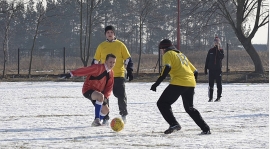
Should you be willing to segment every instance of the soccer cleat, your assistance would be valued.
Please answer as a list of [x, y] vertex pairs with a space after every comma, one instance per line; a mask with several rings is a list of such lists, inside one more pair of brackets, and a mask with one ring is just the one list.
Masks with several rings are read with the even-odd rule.
[[220, 102], [221, 101], [219, 96], [214, 102]]
[[122, 119], [125, 125], [126, 121], [126, 115], [122, 115]]
[[208, 102], [212, 102], [214, 100], [210, 98], [208, 101]]
[[177, 125], [171, 126], [163, 133], [166, 134], [170, 134], [174, 132], [175, 131], [177, 131], [181, 129], [181, 126], [179, 124], [175, 124]]
[[211, 134], [210, 130], [206, 130], [208, 131], [202, 131], [201, 134], [204, 135]]
[[97, 118], [92, 122], [92, 125], [90, 126], [96, 127], [97, 126], [101, 126], [100, 120], [101, 119]]
[[107, 119], [103, 119], [102, 125], [106, 126], [109, 125], [109, 121]]

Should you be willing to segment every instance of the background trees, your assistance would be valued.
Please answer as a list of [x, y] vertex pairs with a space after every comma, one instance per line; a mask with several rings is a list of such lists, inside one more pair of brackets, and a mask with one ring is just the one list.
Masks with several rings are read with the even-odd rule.
[[[53, 51], [61, 51], [64, 46], [68, 56], [79, 56], [83, 65], [87, 67], [99, 43], [105, 40], [104, 27], [108, 25], [114, 25], [116, 28], [116, 37], [126, 44], [131, 54], [152, 54], [158, 51], [157, 44], [164, 38], [170, 38], [176, 45], [177, 35], [177, 1], [157, 0], [127, 0], [123, 1], [115, 0], [78, 0], [74, 1], [64, 0], [31, 0], [22, 2], [17, 0], [4, 0], [0, 2], [0, 34], [2, 35], [0, 40], [2, 52], [0, 54], [4, 58], [0, 61], [3, 65], [3, 75], [9, 60], [15, 55], [18, 48], [23, 49], [28, 52], [35, 51], [46, 51], [46, 49], [53, 49]], [[181, 43], [180, 50], [184, 52], [201, 50], [206, 51], [211, 48], [214, 36], [220, 36], [224, 49], [227, 42], [231, 49], [245, 49], [254, 63], [256, 72], [264, 72], [263, 68], [256, 50], [251, 43], [251, 41], [258, 29], [268, 23], [269, 10], [265, 8], [269, 3], [265, 0], [209, 0], [205, 1], [189, 0], [182, 0], [180, 5], [181, 7], [180, 25], [181, 29]], [[36, 16], [40, 14], [40, 10], [43, 10], [43, 23], [39, 22]], [[140, 61], [137, 67], [137, 73], [140, 69]], [[31, 62], [30, 62], [29, 71], [31, 70]], [[37, 27], [38, 24], [38, 31], [34, 32]], [[37, 7], [40, 2], [41, 8]], [[143, 60], [139, 58], [139, 61]]]
[[15, 31], [15, 30], [12, 26], [17, 25], [17, 21], [16, 16], [20, 13], [16, 13], [21, 10], [22, 4], [16, 5], [14, 3], [8, 4], [8, 3], [4, 1], [3, 0], [0, 4], [2, 7], [0, 14], [1, 14], [4, 16], [0, 18], [1, 22], [1, 31], [3, 56], [3, 72], [2, 74], [5, 78], [6, 74], [6, 66], [9, 56], [8, 58], [9, 50], [9, 44], [12, 37], [12, 35], [11, 31]]
[[[234, 39], [238, 39], [251, 58], [255, 66], [255, 72], [263, 73], [264, 71], [260, 58], [258, 54], [252, 44], [251, 41], [257, 31], [261, 27], [269, 23], [269, 17], [268, 2], [265, 0], [219, 0], [213, 1], [205, 1], [205, 3], [189, 1], [190, 4], [193, 11], [186, 11], [190, 14], [196, 14], [196, 17], [192, 17], [192, 19], [196, 18], [201, 21], [202, 26], [215, 26], [214, 34], [221, 36], [221, 39], [226, 40]], [[227, 38], [231, 36], [226, 31], [226, 29], [230, 29], [234, 32], [234, 36], [230, 38]]]

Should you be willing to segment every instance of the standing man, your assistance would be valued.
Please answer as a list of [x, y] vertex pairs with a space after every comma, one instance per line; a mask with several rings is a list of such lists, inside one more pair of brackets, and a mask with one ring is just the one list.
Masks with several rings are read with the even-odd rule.
[[217, 37], [215, 37], [214, 42], [214, 47], [209, 50], [206, 58], [204, 74], [205, 73], [206, 76], [209, 72], [208, 79], [209, 83], [208, 92], [209, 101], [207, 102], [212, 102], [213, 100], [214, 83], [216, 79], [217, 91], [217, 99], [214, 101], [216, 102], [220, 101], [221, 96], [222, 92], [222, 60], [224, 57], [224, 52], [222, 48], [221, 47], [220, 39]]
[[203, 119], [200, 114], [198, 110], [193, 107], [193, 101], [194, 89], [196, 85], [196, 81], [198, 73], [196, 69], [190, 62], [186, 56], [175, 48], [172, 44], [170, 40], [165, 39], [160, 42], [159, 47], [163, 55], [162, 60], [162, 66], [163, 64], [162, 72], [160, 76], [154, 84], [152, 85], [150, 90], [155, 91], [157, 86], [165, 79], [168, 74], [170, 74], [171, 80], [169, 85], [165, 89], [158, 100], [157, 105], [163, 117], [167, 122], [169, 124], [169, 128], [163, 133], [168, 134], [181, 129], [180, 125], [177, 121], [173, 114], [171, 106], [181, 95], [182, 97], [183, 105], [185, 110], [194, 121], [198, 125], [202, 131], [202, 134], [211, 134], [210, 128]]
[[[106, 41], [100, 43], [96, 51], [92, 64], [103, 63], [104, 63], [106, 55], [109, 53], [111, 53], [115, 55], [117, 59], [116, 58], [116, 63], [114, 69], [113, 67], [114, 75], [114, 81], [113, 92], [114, 96], [118, 99], [119, 113], [122, 117], [123, 121], [126, 122], [126, 116], [128, 115], [127, 106], [127, 98], [125, 90], [125, 73], [127, 70], [127, 74], [126, 76], [129, 80], [129, 81], [133, 80], [133, 73], [132, 75], [133, 68], [133, 64], [131, 58], [131, 56], [127, 48], [124, 43], [116, 39], [115, 34], [115, 29], [112, 25], [105, 27], [105, 31]], [[109, 119], [109, 113], [104, 119], [103, 124], [107, 123]]]
[[113, 54], [109, 54], [106, 56], [105, 63], [103, 64], [97, 64], [86, 67], [79, 68], [69, 72], [71, 73], [63, 74], [60, 77], [69, 78], [73, 76], [87, 76], [84, 82], [84, 84], [82, 90], [83, 96], [88, 99], [92, 102], [95, 108], [95, 119], [92, 124], [92, 126], [101, 126], [100, 122], [104, 117], [106, 115], [109, 113], [108, 101], [109, 97], [111, 94], [114, 82], [112, 68], [115, 66], [116, 58]]

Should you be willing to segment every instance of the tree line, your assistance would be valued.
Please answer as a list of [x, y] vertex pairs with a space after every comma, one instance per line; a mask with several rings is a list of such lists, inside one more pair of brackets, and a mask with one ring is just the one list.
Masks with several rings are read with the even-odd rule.
[[[0, 55], [3, 59], [3, 76], [5, 76], [6, 64], [10, 56], [16, 53], [17, 49], [29, 49], [31, 54], [29, 62], [29, 78], [31, 74], [32, 55], [35, 49], [61, 49], [65, 47], [75, 55], [79, 55], [84, 66], [89, 65], [90, 59], [99, 43], [105, 40], [104, 27], [108, 25], [114, 25], [116, 28], [116, 37], [125, 43], [131, 54], [151, 54], [159, 50], [157, 45], [162, 39], [167, 38], [177, 44], [177, 26], [180, 26], [180, 51], [201, 50], [208, 50], [212, 46], [214, 37], [218, 35], [222, 42], [223, 49], [228, 42], [231, 49], [237, 49], [242, 45], [255, 63], [255, 71], [260, 72], [264, 71], [259, 57], [251, 41], [259, 27], [267, 24], [269, 13], [267, 8], [269, 3], [265, 0], [207, 0], [203, 1], [193, 0], [170, 1], [166, 0], [74, 0], [31, 0], [27, 1], [11, 0], [2, 0], [0, 3], [0, 28], [2, 51]], [[177, 21], [179, 11], [180, 13], [180, 25]], [[179, 1], [180, 7], [177, 6]]]

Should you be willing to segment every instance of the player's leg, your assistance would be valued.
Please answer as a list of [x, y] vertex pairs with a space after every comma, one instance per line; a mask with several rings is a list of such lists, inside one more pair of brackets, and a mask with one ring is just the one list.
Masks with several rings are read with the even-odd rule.
[[[104, 97], [104, 101], [101, 109], [100, 116], [100, 120], [103, 120], [104, 123], [104, 121], [105, 116], [107, 116], [109, 112], [108, 100], [105, 98]], [[104, 124], [106, 124], [105, 122]]]
[[221, 97], [222, 91], [222, 71], [216, 71], [216, 77], [217, 91], [217, 100], [216, 98], [215, 102], [220, 101], [220, 99], [222, 96]]
[[208, 78], [209, 84], [208, 89], [208, 93], [209, 101], [207, 102], [212, 102], [213, 101], [213, 97], [214, 85], [215, 76], [213, 71], [211, 70], [209, 70]]
[[104, 96], [102, 93], [92, 90], [89, 90], [83, 94], [84, 96], [85, 97], [89, 99], [93, 104], [95, 107], [95, 119], [92, 124], [92, 126], [99, 126], [101, 125], [100, 120], [100, 116], [102, 104], [103, 104]]
[[119, 113], [122, 117], [122, 119], [123, 119], [125, 123], [126, 121], [126, 115], [128, 115], [127, 106], [127, 99], [125, 89], [125, 78], [120, 77], [116, 77], [115, 79], [114, 77], [114, 81], [113, 92], [114, 96], [118, 99]]
[[172, 111], [171, 105], [176, 101], [181, 94], [181, 90], [180, 90], [179, 86], [172, 85], [168, 85], [161, 95], [157, 102], [157, 106], [163, 117], [166, 120], [169, 125], [169, 129], [168, 129], [163, 133], [168, 134], [169, 134], [175, 131], [177, 131], [181, 129], [181, 127], [174, 116], [173, 112]]
[[[103, 120], [102, 124], [104, 125], [108, 125], [109, 123], [109, 118], [110, 120], [109, 115], [109, 111], [104, 117], [100, 117], [104, 119]], [[105, 103], [108, 107], [109, 109], [109, 100], [105, 98], [104, 99], [103, 106]]]
[[[95, 119], [98, 118], [100, 118], [100, 115], [104, 99], [104, 96], [101, 92], [95, 91], [91, 94], [91, 99], [96, 101], [95, 104]], [[107, 114], [106, 112], [105, 116]]]
[[210, 133], [210, 128], [206, 123], [201, 116], [201, 115], [198, 110], [193, 107], [193, 105], [194, 87], [184, 87], [188, 89], [182, 94], [182, 97], [183, 103], [185, 110], [194, 121], [201, 129], [203, 132], [211, 134]]

